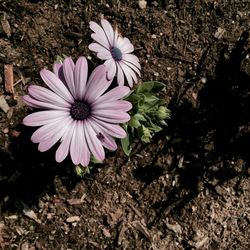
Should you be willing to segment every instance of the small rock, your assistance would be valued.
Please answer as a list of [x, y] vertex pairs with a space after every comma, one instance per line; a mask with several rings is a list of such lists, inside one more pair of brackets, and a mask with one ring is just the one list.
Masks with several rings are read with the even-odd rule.
[[65, 220], [67, 221], [65, 222], [72, 223], [80, 221], [80, 217], [78, 216], [71, 216], [73, 217], [69, 217]]
[[145, 9], [147, 5], [147, 2], [144, 0], [139, 0], [138, 4], [139, 4], [140, 9]]

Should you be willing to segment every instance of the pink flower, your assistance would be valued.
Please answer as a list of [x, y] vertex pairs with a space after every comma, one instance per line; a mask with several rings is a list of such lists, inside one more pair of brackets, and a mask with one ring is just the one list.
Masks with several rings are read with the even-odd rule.
[[40, 74], [43, 80], [49, 89], [39, 86], [31, 85], [28, 90], [29, 94], [23, 97], [26, 104], [32, 107], [45, 110], [32, 113], [24, 118], [23, 123], [28, 126], [42, 126], [33, 133], [31, 138], [32, 142], [39, 143], [38, 150], [43, 152], [49, 149], [59, 141], [60, 143], [55, 156], [57, 162], [62, 162], [69, 153], [74, 164], [80, 164], [86, 167], [89, 163], [91, 154], [99, 161], [104, 160], [105, 156], [104, 147], [115, 151], [117, 147], [114, 137], [119, 138], [125, 138], [126, 132], [117, 124], [129, 121], [130, 117], [127, 113], [132, 107], [131, 103], [121, 99], [129, 93], [130, 89], [124, 86], [119, 86], [107, 91], [112, 81], [107, 80], [107, 70], [105, 65], [97, 66], [87, 80], [88, 70], [88, 65], [85, 57], [80, 57], [75, 64], [71, 58], [66, 58], [62, 64], [54, 64], [54, 73], [45, 69], [41, 70]]
[[130, 87], [132, 88], [133, 84], [138, 82], [137, 75], [141, 76], [140, 75], [140, 68], [139, 59], [134, 55], [130, 53], [134, 51], [134, 47], [131, 43], [128, 38], [124, 38], [119, 35], [118, 34], [117, 30], [114, 31], [110, 23], [106, 19], [101, 19], [101, 26], [91, 20], [90, 27], [93, 32], [91, 36], [96, 42], [90, 44], [88, 48], [92, 51], [97, 52], [97, 57], [103, 60], [106, 60], [104, 64], [107, 66], [108, 75], [108, 79], [113, 79], [114, 76], [117, 76], [117, 81], [119, 85], [124, 85], [124, 74]]

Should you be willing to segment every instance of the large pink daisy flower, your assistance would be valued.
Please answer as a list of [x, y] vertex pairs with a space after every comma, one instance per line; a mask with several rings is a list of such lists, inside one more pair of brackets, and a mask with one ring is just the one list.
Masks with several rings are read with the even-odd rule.
[[32, 135], [31, 140], [35, 143], [39, 143], [38, 149], [43, 152], [48, 150], [60, 140], [60, 144], [56, 152], [56, 162], [62, 162], [69, 153], [74, 164], [80, 164], [86, 167], [89, 163], [91, 154], [99, 161], [104, 160], [105, 156], [104, 147], [112, 150], [116, 150], [117, 146], [113, 137], [120, 138], [124, 138], [127, 133], [117, 124], [126, 122], [131, 118], [127, 113], [132, 107], [131, 103], [121, 99], [129, 93], [130, 89], [124, 86], [119, 86], [107, 91], [112, 81], [107, 79], [107, 70], [105, 65], [98, 66], [91, 74], [87, 81], [88, 69], [88, 65], [85, 57], [80, 57], [75, 65], [71, 58], [66, 58], [62, 64], [54, 64], [54, 73], [45, 69], [41, 70], [40, 74], [44, 82], [51, 89], [33, 85], [28, 88], [29, 95], [22, 97], [27, 105], [44, 110], [33, 113], [24, 118], [23, 123], [28, 126], [41, 126]]
[[108, 76], [109, 79], [113, 79], [116, 74], [117, 78], [118, 85], [124, 85], [124, 74], [130, 87], [132, 87], [133, 83], [137, 83], [138, 79], [136, 74], [140, 75], [140, 68], [139, 59], [134, 55], [130, 53], [134, 51], [134, 47], [131, 43], [128, 38], [124, 38], [119, 35], [118, 34], [117, 30], [113, 30], [111, 25], [106, 19], [101, 19], [101, 26], [91, 20], [90, 27], [93, 32], [91, 36], [96, 42], [90, 44], [89, 49], [97, 53], [97, 57], [103, 60], [106, 60], [104, 64], [107, 66]]

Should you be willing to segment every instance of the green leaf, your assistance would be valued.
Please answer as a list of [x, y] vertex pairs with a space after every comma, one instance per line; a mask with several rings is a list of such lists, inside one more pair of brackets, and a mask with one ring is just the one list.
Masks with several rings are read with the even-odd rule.
[[129, 156], [132, 150], [132, 147], [130, 141], [130, 136], [127, 129], [127, 125], [125, 125], [124, 128], [127, 134], [127, 136], [126, 137], [121, 139], [121, 143], [122, 147], [123, 150], [126, 155]]
[[144, 82], [138, 85], [137, 91], [135, 92], [140, 93], [148, 93], [153, 92], [151, 93], [156, 93], [162, 90], [165, 86], [163, 83], [156, 81], [151, 81], [147, 82]]

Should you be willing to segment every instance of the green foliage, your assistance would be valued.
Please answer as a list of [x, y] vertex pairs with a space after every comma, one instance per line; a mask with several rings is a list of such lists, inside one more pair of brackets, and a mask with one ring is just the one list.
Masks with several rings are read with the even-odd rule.
[[131, 112], [131, 119], [124, 127], [127, 133], [127, 137], [121, 140], [122, 147], [126, 155], [130, 155], [132, 149], [131, 144], [133, 138], [138, 137], [141, 141], [145, 143], [149, 143], [154, 135], [156, 133], [162, 130], [162, 126], [168, 125], [165, 120], [170, 119], [170, 112], [167, 108], [165, 101], [158, 95], [160, 91], [162, 91], [164, 87], [163, 83], [155, 81], [140, 83], [136, 88], [126, 99], [133, 104], [133, 109]]

